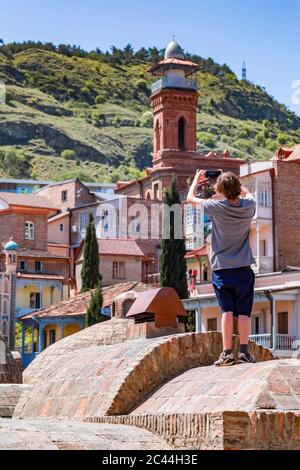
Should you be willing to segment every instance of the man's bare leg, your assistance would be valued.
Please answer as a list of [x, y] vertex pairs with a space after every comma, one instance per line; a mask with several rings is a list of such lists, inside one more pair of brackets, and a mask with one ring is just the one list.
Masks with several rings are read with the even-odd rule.
[[223, 351], [218, 359], [214, 364], [219, 367], [227, 366], [231, 366], [235, 364], [234, 356], [232, 353], [232, 345], [233, 323], [233, 312], [227, 312], [222, 314], [222, 331], [223, 347]]
[[239, 315], [238, 320], [238, 328], [240, 339], [240, 344], [243, 345], [248, 345], [249, 340], [250, 328], [250, 318], [247, 316], [243, 315]]
[[233, 313], [231, 312], [226, 312], [222, 314], [222, 330], [223, 346], [224, 350], [230, 350], [232, 349], [232, 345], [233, 325]]
[[238, 327], [240, 339], [240, 351], [239, 358], [237, 362], [238, 363], [251, 363], [255, 362], [254, 358], [252, 356], [249, 352], [248, 347], [249, 342], [250, 326], [250, 317], [245, 315], [239, 315], [238, 320]]

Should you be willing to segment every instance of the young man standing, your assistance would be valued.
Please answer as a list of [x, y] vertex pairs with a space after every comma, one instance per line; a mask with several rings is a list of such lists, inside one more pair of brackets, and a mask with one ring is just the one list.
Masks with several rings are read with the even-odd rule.
[[229, 172], [223, 173], [218, 177], [215, 187], [216, 194], [210, 199], [200, 199], [195, 196], [198, 185], [207, 179], [205, 170], [198, 170], [196, 174], [187, 198], [187, 203], [202, 205], [206, 213], [211, 217], [212, 225], [211, 254], [212, 282], [222, 314], [222, 325], [223, 351], [214, 365], [219, 366], [230, 366], [236, 363], [232, 351], [233, 317], [238, 317], [238, 327], [240, 338], [240, 350], [237, 363], [249, 363], [256, 362], [248, 350], [248, 339], [250, 332], [250, 318], [253, 304], [255, 276], [250, 264], [255, 262], [249, 243], [251, 221], [255, 214], [256, 208], [256, 203], [247, 189], [241, 185], [239, 178], [233, 173]]

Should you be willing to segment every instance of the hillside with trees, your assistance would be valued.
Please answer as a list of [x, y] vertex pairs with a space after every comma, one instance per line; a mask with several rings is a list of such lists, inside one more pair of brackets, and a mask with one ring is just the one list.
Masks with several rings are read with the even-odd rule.
[[[0, 104], [0, 175], [10, 177], [25, 177], [57, 180], [76, 176], [85, 181], [101, 180], [114, 182], [118, 179], [132, 179], [142, 176], [145, 168], [151, 164], [152, 154], [152, 117], [150, 105], [151, 84], [155, 81], [148, 71], [152, 64], [162, 59], [164, 52], [154, 47], [135, 51], [129, 44], [123, 50], [113, 47], [105, 53], [99, 49], [87, 52], [77, 46], [63, 45], [30, 41], [24, 43], [0, 44], [0, 78], [6, 85], [6, 104]], [[198, 83], [199, 105], [197, 120], [197, 145], [200, 152], [223, 150], [228, 149], [234, 157], [241, 157], [250, 161], [270, 158], [279, 146], [300, 143], [300, 118], [270, 96], [263, 88], [248, 81], [239, 80], [226, 64], [220, 65], [211, 60], [188, 54], [190, 59], [199, 63], [201, 67], [195, 77]]]

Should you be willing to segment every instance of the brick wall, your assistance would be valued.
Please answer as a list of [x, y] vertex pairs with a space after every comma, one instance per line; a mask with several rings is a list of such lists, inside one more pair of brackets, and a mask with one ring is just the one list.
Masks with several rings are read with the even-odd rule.
[[288, 266], [300, 266], [300, 201], [299, 197], [300, 165], [297, 163], [279, 161], [274, 163], [275, 176], [274, 181], [274, 200], [275, 222], [275, 239], [276, 261], [276, 271]]
[[[102, 285], [107, 286], [117, 284], [121, 282], [135, 281], [142, 282], [142, 259], [128, 256], [116, 255], [112, 256], [106, 255], [100, 255], [100, 272], [102, 276]], [[121, 279], [113, 279], [113, 262], [115, 261], [125, 262], [125, 277]], [[77, 291], [81, 291], [81, 277], [82, 261], [76, 263], [76, 281]]]
[[[0, 240], [1, 248], [4, 249], [5, 244], [9, 241], [11, 236], [13, 236], [14, 240], [18, 243], [21, 248], [35, 249], [40, 250], [47, 250], [47, 214], [33, 214], [29, 212], [27, 213], [12, 213], [0, 215]], [[35, 240], [25, 240], [25, 223], [29, 221], [35, 224]]]
[[[68, 208], [73, 208], [77, 207], [81, 205], [88, 204], [96, 201], [96, 197], [92, 194], [89, 191], [85, 186], [78, 181], [71, 181], [64, 183], [46, 187], [39, 191], [39, 195], [44, 196], [48, 198], [54, 203], [54, 207], [56, 206], [62, 208], [60, 209], [65, 210]], [[67, 192], [67, 200], [64, 201], [62, 198], [62, 194], [63, 190]]]

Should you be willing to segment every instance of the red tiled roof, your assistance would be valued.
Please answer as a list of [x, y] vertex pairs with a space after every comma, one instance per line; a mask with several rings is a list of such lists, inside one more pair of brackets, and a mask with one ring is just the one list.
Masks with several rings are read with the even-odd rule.
[[64, 277], [59, 275], [38, 274], [27, 274], [18, 272], [17, 276], [18, 280], [19, 278], [24, 279], [37, 279], [54, 280], [64, 280]]
[[[77, 295], [74, 297], [64, 301], [62, 301], [32, 314], [25, 315], [21, 320], [31, 319], [33, 315], [38, 318], [72, 316], [82, 316], [86, 314], [86, 310], [90, 300], [91, 292], [86, 292]], [[110, 307], [115, 298], [124, 292], [132, 290], [141, 291], [153, 288], [152, 286], [133, 281], [114, 285], [113, 286], [103, 287], [103, 307]]]
[[193, 62], [189, 60], [178, 59], [174, 58], [170, 58], [160, 61], [157, 65], [171, 64], [180, 65], [190, 66], [198, 69], [199, 67], [200, 69], [200, 64]]
[[42, 196], [38, 196], [34, 194], [20, 194], [16, 193], [0, 192], [0, 199], [4, 200], [8, 205], [25, 206], [39, 208], [45, 208], [49, 209], [58, 210], [58, 207], [55, 207], [54, 203], [47, 198]]
[[48, 251], [38, 250], [34, 250], [23, 248], [25, 249], [20, 249], [18, 252], [18, 258], [23, 257], [37, 258], [41, 258], [60, 259], [65, 260], [69, 259], [68, 257], [54, 254]]
[[135, 240], [129, 239], [98, 239], [99, 251], [100, 255], [120, 255], [129, 256], [144, 257], [146, 256], [138, 245]]
[[293, 150], [291, 154], [290, 155], [286, 160], [287, 161], [299, 161], [300, 159], [300, 145], [296, 145]]
[[201, 256], [208, 256], [208, 246], [209, 245], [205, 244], [195, 250], [192, 251], [188, 253], [185, 257], [187, 259], [195, 258]]

